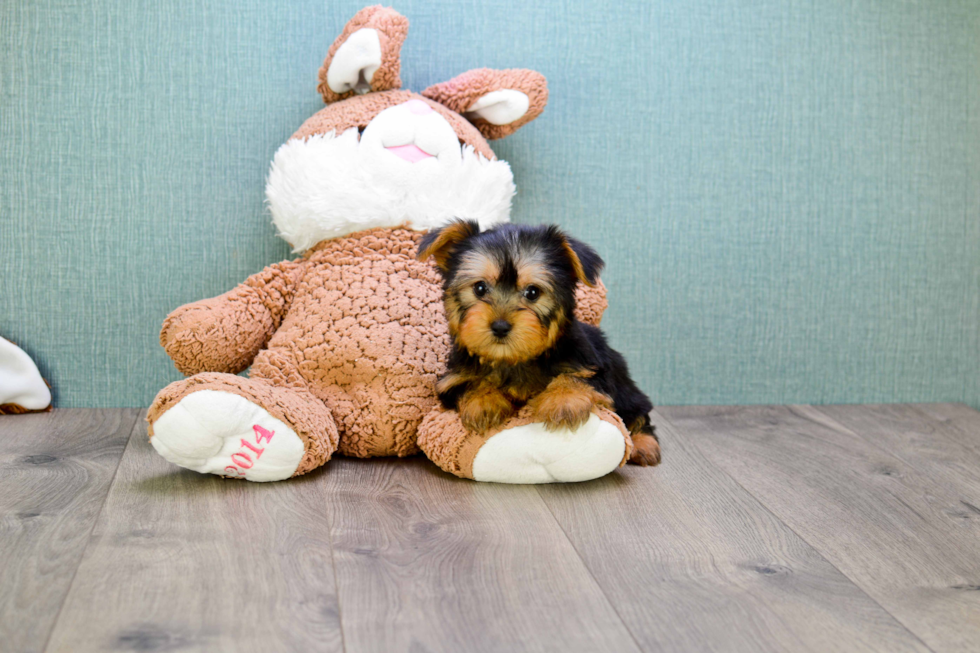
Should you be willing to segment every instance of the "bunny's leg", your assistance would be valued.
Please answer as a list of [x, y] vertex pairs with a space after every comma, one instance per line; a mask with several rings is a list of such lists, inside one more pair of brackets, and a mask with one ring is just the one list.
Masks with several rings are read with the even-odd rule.
[[148, 413], [150, 440], [157, 452], [171, 462], [195, 471], [254, 481], [275, 481], [306, 473], [324, 464], [337, 448], [338, 437], [336, 425], [328, 408], [303, 387], [278, 385], [265, 378], [245, 378], [225, 373], [202, 373], [169, 385], [158, 394]]
[[536, 420], [527, 406], [500, 428], [481, 434], [466, 430], [460, 421], [458, 413], [438, 407], [428, 414], [419, 429], [418, 442], [424, 453], [443, 470], [458, 476], [479, 481], [526, 484], [585, 481], [606, 475], [625, 463], [633, 448], [631, 437], [619, 417], [607, 408], [597, 407], [585, 423], [573, 430], [564, 428], [550, 430]]

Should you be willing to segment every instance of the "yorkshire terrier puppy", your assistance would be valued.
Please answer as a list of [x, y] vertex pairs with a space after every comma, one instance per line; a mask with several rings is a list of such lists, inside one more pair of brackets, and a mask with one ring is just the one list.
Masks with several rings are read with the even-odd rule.
[[525, 404], [529, 404], [535, 416], [550, 429], [579, 427], [588, 419], [594, 406], [609, 406], [623, 419], [635, 442], [630, 462], [646, 466], [660, 463], [660, 448], [648, 414], [653, 409], [650, 399], [634, 384], [622, 355], [610, 348], [601, 330], [574, 318], [576, 283], [594, 285], [604, 262], [592, 248], [567, 236], [556, 226], [534, 227], [506, 224], [481, 233], [477, 222], [457, 220], [441, 229], [429, 232], [422, 239], [417, 256], [421, 261], [433, 256], [444, 280], [444, 299], [453, 345], [446, 374], [436, 383], [439, 399], [446, 408], [457, 410], [464, 427], [482, 433], [503, 423]]

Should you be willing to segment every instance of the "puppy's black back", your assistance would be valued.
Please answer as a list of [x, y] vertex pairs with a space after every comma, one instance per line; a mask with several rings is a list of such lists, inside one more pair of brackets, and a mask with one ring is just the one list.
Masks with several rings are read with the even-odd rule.
[[571, 349], [579, 353], [585, 366], [595, 370], [595, 374], [586, 380], [591, 386], [613, 399], [615, 411], [621, 418], [630, 431], [646, 433], [653, 435], [653, 429], [649, 422], [649, 414], [653, 408], [652, 401], [637, 387], [630, 374], [626, 360], [620, 353], [610, 347], [603, 332], [599, 328], [575, 320], [570, 326], [566, 334]]

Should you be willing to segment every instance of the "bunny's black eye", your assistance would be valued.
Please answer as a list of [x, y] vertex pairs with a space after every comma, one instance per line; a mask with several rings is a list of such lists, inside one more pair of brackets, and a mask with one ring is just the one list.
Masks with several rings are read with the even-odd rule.
[[527, 301], [532, 302], [536, 301], [539, 297], [541, 293], [540, 289], [537, 287], [532, 285], [524, 289], [523, 295]]
[[480, 281], [473, 285], [473, 292], [479, 299], [486, 295], [489, 289], [486, 283], [482, 281]]

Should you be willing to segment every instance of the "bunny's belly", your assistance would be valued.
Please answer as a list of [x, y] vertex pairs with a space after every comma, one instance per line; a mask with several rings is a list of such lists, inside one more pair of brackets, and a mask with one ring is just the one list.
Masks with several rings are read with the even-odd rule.
[[[282, 324], [260, 359], [276, 368], [293, 368], [281, 381], [304, 384], [332, 410], [340, 435], [339, 452], [360, 457], [416, 454], [416, 431], [422, 419], [437, 403], [433, 384], [444, 371], [450, 345], [438, 276], [429, 264], [416, 261], [414, 255], [418, 233], [400, 229], [367, 231], [376, 237], [364, 247], [364, 233], [356, 235], [357, 256], [327, 256], [315, 251], [311, 258], [311, 265]], [[349, 254], [351, 250], [342, 248], [338, 254]]]

